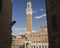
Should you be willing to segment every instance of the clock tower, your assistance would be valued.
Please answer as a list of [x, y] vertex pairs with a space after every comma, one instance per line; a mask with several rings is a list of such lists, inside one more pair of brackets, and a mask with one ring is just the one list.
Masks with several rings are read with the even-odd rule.
[[30, 1], [28, 1], [27, 4], [26, 12], [27, 18], [27, 33], [30, 33], [28, 34], [32, 33], [32, 5]]

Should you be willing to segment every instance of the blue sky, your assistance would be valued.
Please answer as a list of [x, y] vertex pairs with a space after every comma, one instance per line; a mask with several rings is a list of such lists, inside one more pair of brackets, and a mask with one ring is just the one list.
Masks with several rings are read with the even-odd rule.
[[[24, 34], [26, 31], [26, 13], [27, 1], [29, 0], [13, 0], [12, 4], [13, 2], [12, 9], [12, 20], [16, 20], [16, 24], [12, 27], [12, 33], [13, 35]], [[30, 0], [32, 4], [33, 13], [32, 17], [32, 21], [33, 23], [32, 22], [33, 26], [32, 24], [33, 32], [39, 32], [40, 30], [40, 25], [41, 23], [46, 24], [46, 11], [45, 4], [45, 0]]]

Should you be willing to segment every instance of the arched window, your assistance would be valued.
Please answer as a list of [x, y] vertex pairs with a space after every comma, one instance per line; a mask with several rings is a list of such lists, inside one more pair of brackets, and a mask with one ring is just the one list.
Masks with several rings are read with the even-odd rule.
[[38, 47], [41, 48], [41, 46]]
[[26, 47], [28, 48], [29, 44], [30, 43], [26, 43]]
[[44, 48], [44, 46], [41, 47]]
[[47, 48], [46, 44], [45, 47], [46, 48]]

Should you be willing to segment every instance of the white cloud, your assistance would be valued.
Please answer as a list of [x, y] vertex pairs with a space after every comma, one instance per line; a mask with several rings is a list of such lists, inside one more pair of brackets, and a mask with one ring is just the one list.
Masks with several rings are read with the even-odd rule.
[[[26, 28], [25, 28], [13, 27], [12, 30], [12, 34], [15, 35], [24, 35], [26, 32]], [[36, 33], [36, 31], [34, 30], [31, 32]]]
[[45, 16], [47, 15], [45, 14], [44, 14], [40, 16], [35, 16], [35, 19], [40, 19], [44, 17]]
[[24, 32], [18, 32], [17, 35], [24, 35], [26, 33]]
[[34, 30], [31, 32], [36, 33], [36, 31]]
[[40, 11], [45, 11], [42, 9], [40, 9]]
[[12, 29], [12, 34], [16, 34], [14, 35], [20, 34], [24, 34], [25, 31], [26, 33], [26, 28], [22, 28], [14, 27]]

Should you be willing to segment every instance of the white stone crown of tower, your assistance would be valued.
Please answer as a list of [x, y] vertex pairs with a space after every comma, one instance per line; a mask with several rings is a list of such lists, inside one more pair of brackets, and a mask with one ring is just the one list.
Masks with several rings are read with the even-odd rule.
[[31, 4], [30, 0], [28, 0], [27, 4], [26, 13], [27, 14], [32, 14], [32, 2]]

